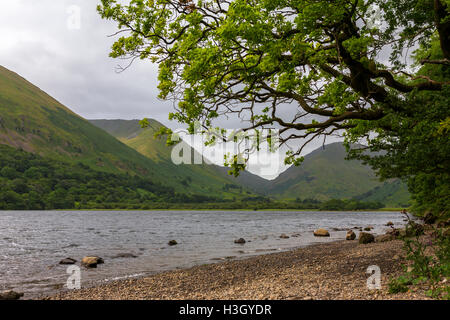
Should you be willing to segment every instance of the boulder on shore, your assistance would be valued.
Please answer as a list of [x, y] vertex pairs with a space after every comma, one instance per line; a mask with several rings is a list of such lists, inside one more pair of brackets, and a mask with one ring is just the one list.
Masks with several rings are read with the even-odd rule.
[[243, 238], [240, 238], [236, 240], [235, 239], [234, 243], [239, 244], [245, 244], [246, 242], [247, 241]]
[[372, 243], [376, 240], [375, 239], [374, 235], [369, 233], [363, 232], [362, 231], [359, 235], [359, 243], [361, 244], [365, 244]]
[[174, 246], [178, 244], [179, 243], [175, 240], [170, 240], [168, 243], [169, 246]]
[[437, 218], [431, 211], [429, 211], [425, 213], [423, 217], [423, 220], [425, 224], [434, 224], [436, 222]]
[[346, 235], [346, 240], [355, 240], [356, 236], [356, 234], [351, 230], [349, 230]]
[[91, 268], [96, 268], [98, 264], [103, 264], [104, 262], [104, 260], [102, 258], [94, 256], [87, 256], [82, 259], [81, 263], [84, 267]]
[[412, 221], [409, 221], [405, 228], [407, 238], [408, 237], [419, 236], [423, 234], [425, 229], [423, 225], [417, 223], [411, 220]]
[[329, 232], [325, 229], [320, 228], [320, 229], [315, 230], [314, 232], [314, 236], [319, 237], [328, 237], [330, 236]]
[[406, 231], [406, 230], [407, 229], [403, 228], [398, 230], [399, 232], [399, 237], [402, 238], [406, 237], [407, 236]]
[[0, 300], [19, 300], [25, 294], [17, 292], [16, 292], [12, 290], [6, 290], [8, 291], [4, 291], [0, 292]]
[[395, 239], [395, 236], [391, 234], [385, 234], [383, 235], [377, 236], [375, 239], [376, 242], [386, 242], [391, 241]]
[[372, 231], [370, 230], [375, 229], [371, 226], [367, 226], [369, 227], [365, 227], [364, 230], [365, 231]]
[[64, 265], [72, 265], [76, 263], [78, 261], [72, 258], [66, 258], [64, 259], [59, 262], [59, 264]]
[[390, 235], [395, 238], [400, 236], [400, 229], [393, 228], [393, 229], [387, 231], [386, 234], [389, 235]]

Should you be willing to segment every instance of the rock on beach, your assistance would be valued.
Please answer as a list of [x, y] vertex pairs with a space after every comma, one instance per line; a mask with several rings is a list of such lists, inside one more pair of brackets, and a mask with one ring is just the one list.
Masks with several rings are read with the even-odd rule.
[[328, 237], [330, 236], [329, 232], [325, 229], [320, 228], [320, 229], [315, 230], [314, 232], [314, 236], [319, 237]]
[[355, 240], [356, 236], [356, 234], [351, 230], [349, 230], [346, 235], [346, 240]]
[[366, 244], [375, 242], [375, 238], [373, 234], [367, 233], [365, 232], [361, 232], [359, 235], [359, 243], [362, 244]]

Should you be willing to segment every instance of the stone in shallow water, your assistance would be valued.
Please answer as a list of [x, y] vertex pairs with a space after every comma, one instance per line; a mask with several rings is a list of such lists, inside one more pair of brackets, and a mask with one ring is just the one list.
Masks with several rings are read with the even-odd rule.
[[314, 231], [314, 236], [319, 237], [329, 237], [330, 235], [328, 231], [324, 229], [321, 228]]
[[138, 256], [132, 253], [120, 253], [112, 257], [113, 259], [122, 258], [137, 258]]
[[12, 290], [8, 290], [6, 291], [0, 292], [0, 300], [19, 300], [25, 294], [17, 292], [16, 292]]
[[72, 265], [76, 263], [78, 261], [72, 258], [66, 258], [62, 260], [58, 263], [64, 265]]
[[86, 256], [88, 257], [84, 257], [81, 262], [82, 265], [88, 268], [96, 268], [98, 264], [103, 264], [104, 262], [104, 260], [102, 258], [93, 256]]

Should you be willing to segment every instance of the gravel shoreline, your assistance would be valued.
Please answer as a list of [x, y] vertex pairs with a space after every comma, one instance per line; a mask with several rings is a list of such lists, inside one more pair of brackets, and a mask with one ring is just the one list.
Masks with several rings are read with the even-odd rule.
[[[66, 291], [43, 299], [60, 300], [211, 300], [215, 299], [276, 300], [369, 299], [430, 299], [424, 293], [427, 288], [418, 288], [414, 291], [397, 294], [389, 294], [387, 290], [389, 279], [402, 273], [403, 242], [399, 240], [362, 245], [355, 241], [341, 241], [315, 245], [286, 252], [269, 254], [239, 260], [199, 266], [183, 270], [170, 271], [142, 278], [120, 280], [95, 287], [72, 291]], [[370, 275], [365, 272], [370, 265], [380, 266], [382, 290], [367, 290], [367, 279]]]

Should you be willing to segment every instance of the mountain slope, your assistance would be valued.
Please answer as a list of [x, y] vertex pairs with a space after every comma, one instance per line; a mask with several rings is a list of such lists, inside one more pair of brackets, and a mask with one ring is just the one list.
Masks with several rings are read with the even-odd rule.
[[[299, 167], [292, 167], [285, 171], [276, 179], [270, 181], [245, 171], [236, 178], [227, 174], [229, 168], [212, 165], [181, 165], [176, 168], [180, 175], [195, 176], [202, 181], [214, 185], [219, 181], [219, 185], [223, 184], [225, 180], [236, 189], [241, 186], [245, 189], [274, 198], [283, 199], [309, 198], [323, 201], [335, 198], [356, 198], [363, 201], [378, 201], [390, 206], [405, 206], [410, 199], [405, 185], [399, 181], [380, 182], [370, 168], [355, 160], [345, 160], [346, 151], [342, 143], [334, 143], [318, 149], [306, 156], [303, 164]], [[156, 139], [152, 136], [163, 125], [151, 119], [149, 129], [141, 129], [138, 120], [89, 120], [94, 124], [106, 130], [123, 142], [161, 165], [171, 161], [171, 148], [167, 147], [164, 139]], [[190, 151], [196, 153], [195, 149]]]
[[[15, 73], [0, 66], [0, 144], [4, 144], [49, 158], [74, 163], [80, 162], [98, 170], [115, 173], [127, 173], [140, 176], [163, 185], [173, 187], [178, 193], [201, 194], [226, 199], [237, 199], [255, 196], [250, 190], [280, 199], [310, 198], [324, 200], [335, 198], [356, 198], [369, 201], [373, 200], [391, 204], [408, 202], [408, 194], [403, 184], [398, 182], [387, 182], [383, 184], [378, 181], [371, 169], [356, 161], [345, 161], [345, 148], [340, 144], [331, 144], [306, 156], [305, 161], [300, 167], [291, 167], [274, 180], [269, 181], [245, 171], [238, 179], [226, 174], [229, 169], [213, 165], [175, 165], [171, 160], [171, 148], [166, 146], [164, 139], [154, 139], [153, 134], [163, 125], [156, 121], [150, 121], [150, 128], [141, 130], [138, 120], [96, 120], [90, 122], [77, 115], [47, 94]], [[181, 141], [193, 154], [197, 152]]]
[[307, 155], [304, 162], [298, 167], [291, 167], [281, 174], [273, 183], [270, 189], [271, 193], [287, 198], [315, 198], [319, 200], [325, 200], [331, 198], [338, 198], [353, 197], [376, 187], [379, 183], [373, 171], [368, 167], [363, 165], [358, 161], [353, 160], [351, 161], [345, 160], [346, 153], [345, 149], [341, 143], [335, 143], [324, 146], [324, 149], [320, 148]]
[[[103, 129], [121, 141], [158, 164], [159, 168], [170, 171], [177, 176], [179, 180], [183, 182], [185, 186], [195, 190], [210, 193], [218, 192], [225, 197], [248, 197], [254, 193], [241, 187], [239, 181], [228, 175], [224, 168], [214, 165], [201, 164], [189, 165], [174, 165], [171, 158], [172, 147], [167, 146], [165, 138], [155, 138], [154, 135], [163, 125], [155, 120], [149, 118], [149, 128], [142, 129], [139, 124], [139, 120], [88, 120], [93, 124]], [[190, 150], [192, 159], [200, 155], [186, 143], [182, 141], [185, 150]]]
[[399, 205], [408, 201], [409, 195], [404, 184], [397, 181], [386, 182], [384, 183], [380, 182], [371, 168], [356, 160], [346, 160], [346, 151], [344, 146], [340, 143], [334, 143], [325, 146], [314, 151], [306, 156], [304, 162], [298, 167], [292, 166], [271, 182], [270, 186], [267, 190], [267, 194], [280, 198], [294, 199], [296, 198], [305, 199], [309, 198], [323, 201], [331, 199], [356, 198], [366, 201], [378, 201], [392, 205]]
[[410, 200], [410, 195], [408, 190], [406, 184], [399, 180], [394, 180], [392, 181], [387, 181], [371, 190], [363, 194], [357, 196], [355, 199], [366, 202], [379, 202], [384, 203], [388, 207], [408, 207], [411, 205]]
[[135, 150], [149, 158], [158, 162], [167, 162], [171, 161], [171, 157], [172, 147], [167, 146], [165, 138], [155, 138], [154, 135], [163, 125], [157, 121], [149, 118], [149, 127], [144, 129], [140, 127], [139, 120], [106, 120], [102, 119], [100, 120], [88, 120], [94, 125], [104, 130], [125, 144], [131, 147]]
[[0, 143], [8, 145], [41, 155], [71, 161], [79, 161], [107, 171], [119, 171], [143, 174], [152, 176], [155, 168], [154, 164], [134, 150], [128, 147], [110, 135], [94, 126], [18, 75], [0, 66]]
[[270, 194], [268, 193], [273, 182], [250, 172], [246, 171], [241, 171], [238, 177], [231, 176], [227, 173], [231, 170], [227, 167], [218, 167], [219, 170], [225, 175], [229, 177], [232, 182], [242, 186], [262, 195], [266, 195], [270, 196]]
[[[125, 173], [136, 174], [174, 188], [180, 193], [214, 195], [218, 197], [232, 197], [237, 195], [232, 192], [223, 192], [224, 186], [229, 182], [226, 178], [209, 180], [207, 175], [200, 175], [195, 171], [188, 172], [169, 161], [158, 161], [157, 157], [147, 157], [126, 145], [111, 135], [74, 113], [50, 96], [23, 78], [5, 68], [0, 67], [0, 143], [40, 155], [46, 157], [69, 162], [80, 162], [98, 170], [116, 173]], [[153, 150], [164, 158], [168, 156], [161, 148]], [[163, 145], [162, 141], [155, 142], [145, 137], [146, 141], [153, 143], [157, 146]], [[117, 133], [125, 138], [130, 129], [124, 128], [124, 132]], [[133, 131], [137, 125], [133, 124]]]

